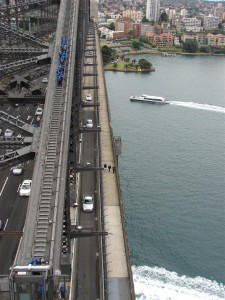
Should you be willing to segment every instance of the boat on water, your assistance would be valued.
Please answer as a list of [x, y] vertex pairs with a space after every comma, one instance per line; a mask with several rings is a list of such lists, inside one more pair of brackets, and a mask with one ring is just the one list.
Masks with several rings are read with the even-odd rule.
[[163, 97], [147, 95], [144, 94], [140, 96], [131, 96], [130, 99], [132, 101], [142, 102], [146, 102], [154, 104], [169, 104], [169, 101], [168, 101], [164, 98]]

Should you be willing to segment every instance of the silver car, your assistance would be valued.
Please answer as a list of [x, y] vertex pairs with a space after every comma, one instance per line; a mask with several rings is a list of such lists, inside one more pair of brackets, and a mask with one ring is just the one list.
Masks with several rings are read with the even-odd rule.
[[23, 172], [23, 165], [21, 164], [19, 164], [15, 166], [12, 168], [12, 173], [15, 175], [21, 175]]
[[90, 193], [84, 193], [83, 195], [82, 208], [84, 212], [92, 212], [94, 209], [94, 199], [92, 194]]

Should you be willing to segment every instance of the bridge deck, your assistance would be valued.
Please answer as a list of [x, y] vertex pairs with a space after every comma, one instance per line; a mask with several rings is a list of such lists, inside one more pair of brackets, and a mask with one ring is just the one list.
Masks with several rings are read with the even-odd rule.
[[[106, 237], [107, 269], [108, 274], [109, 296], [109, 300], [118, 299], [134, 299], [134, 294], [132, 296], [133, 282], [129, 282], [129, 278], [132, 278], [130, 267], [128, 248], [127, 242], [126, 231], [123, 227], [124, 223], [122, 201], [120, 193], [118, 173], [116, 168], [116, 172], [110, 171], [103, 171], [103, 192], [105, 219], [105, 230], [110, 234]], [[108, 101], [104, 78], [103, 68], [101, 62], [99, 44], [97, 43], [98, 78], [99, 88], [98, 92], [100, 105], [101, 105], [100, 114], [101, 138], [102, 160], [103, 164], [111, 165], [111, 167], [116, 167], [115, 155], [113, 149], [113, 138], [112, 129], [110, 125], [110, 119]], [[98, 37], [96, 33], [96, 39], [98, 42]]]

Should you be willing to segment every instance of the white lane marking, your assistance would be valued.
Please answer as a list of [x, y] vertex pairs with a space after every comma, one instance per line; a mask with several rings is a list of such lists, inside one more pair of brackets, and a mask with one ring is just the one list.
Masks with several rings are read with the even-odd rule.
[[7, 177], [4, 184], [0, 193], [0, 197], [1, 196], [5, 186], [7, 182], [9, 177]]
[[30, 114], [27, 118], [27, 122], [31, 117]]
[[29, 107], [29, 105], [27, 108], [28, 111]]
[[34, 118], [32, 118], [30, 125], [32, 125]]
[[4, 227], [3, 232], [5, 230], [9, 219], [7, 219]]
[[11, 110], [10, 109], [10, 107], [8, 107], [7, 111]]

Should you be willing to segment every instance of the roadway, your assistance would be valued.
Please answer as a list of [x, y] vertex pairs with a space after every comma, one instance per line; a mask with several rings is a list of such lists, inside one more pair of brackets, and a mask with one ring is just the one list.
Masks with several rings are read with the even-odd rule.
[[[67, 196], [69, 192], [68, 184], [64, 184], [68, 175], [69, 139], [71, 126], [70, 121], [70, 115], [74, 93], [79, 95], [79, 91], [72, 91], [74, 71], [74, 59], [69, 60], [68, 71], [66, 84], [65, 94], [61, 104], [62, 112], [58, 121], [60, 125], [58, 136], [58, 150], [55, 155], [55, 176], [52, 185], [52, 197], [49, 202], [51, 208], [46, 225], [50, 228], [46, 237], [46, 244], [50, 242], [54, 249], [44, 248], [49, 264], [40, 266], [40, 276], [34, 276], [26, 262], [34, 256], [33, 249], [36, 238], [35, 221], [38, 217], [37, 212], [40, 201], [43, 180], [39, 174], [44, 174], [46, 166], [43, 162], [44, 157], [48, 160], [48, 147], [47, 142], [51, 134], [50, 130], [51, 124], [51, 113], [55, 106], [56, 85], [55, 80], [55, 75], [57, 51], [62, 34], [66, 34], [68, 28], [61, 26], [57, 32], [55, 52], [50, 75], [48, 92], [46, 96], [48, 100], [45, 106], [39, 149], [35, 158], [35, 167], [32, 175], [34, 161], [27, 164], [23, 175], [17, 177], [12, 175], [9, 168], [4, 169], [4, 178], [9, 178], [5, 184], [4, 179], [0, 181], [0, 193], [3, 188], [0, 200], [0, 208], [6, 209], [2, 217], [10, 216], [2, 222], [8, 226], [6, 230], [23, 230], [27, 207], [29, 203], [30, 212], [25, 224], [24, 238], [12, 272], [15, 284], [15, 289], [28, 288], [27, 292], [32, 296], [34, 291], [22, 284], [27, 280], [34, 283], [35, 288], [37, 283], [42, 282], [52, 293], [51, 284], [57, 289], [57, 282], [60, 284], [67, 279], [70, 272], [59, 277], [52, 277], [65, 268], [64, 261], [69, 261], [67, 268], [76, 265], [71, 270], [73, 280], [66, 282], [75, 292], [71, 294], [71, 299], [106, 299], [111, 293], [117, 297], [108, 299], [132, 299], [132, 276], [128, 271], [129, 259], [124, 238], [124, 228], [120, 225], [125, 221], [121, 217], [121, 208], [114, 174], [103, 175], [105, 182], [101, 181], [102, 175], [98, 168], [102, 165], [101, 156], [103, 152], [103, 160], [115, 165], [115, 159], [112, 148], [112, 136], [109, 129], [108, 107], [101, 106], [105, 128], [103, 138], [100, 138], [99, 117], [99, 106], [82, 107], [82, 102], [85, 98], [87, 93], [92, 95], [94, 105], [99, 102], [99, 93], [97, 87], [97, 77], [102, 71], [99, 57], [101, 53], [98, 49], [98, 60], [96, 61], [94, 46], [89, 46], [95, 43], [96, 31], [89, 36], [85, 37], [88, 15], [83, 20], [84, 26], [82, 34], [86, 40], [85, 59], [82, 54], [81, 73], [92, 74], [91, 76], [83, 76], [82, 86], [91, 87], [84, 90], [75, 105], [79, 104], [79, 116], [71, 116], [79, 119], [79, 126], [82, 130], [78, 144], [77, 136], [71, 141], [72, 145], [76, 144], [74, 149], [75, 155], [75, 161], [87, 166], [91, 165], [94, 169], [81, 172], [76, 168], [77, 207], [70, 208], [76, 217], [76, 224], [89, 229], [94, 232], [101, 231], [104, 226], [102, 219], [102, 201], [106, 202], [106, 208], [110, 215], [108, 220], [107, 231], [113, 231], [114, 236], [110, 237], [107, 244], [108, 249], [103, 249], [102, 244], [104, 238], [93, 236], [86, 238], [76, 238], [72, 246], [73, 252], [62, 253], [62, 235], [65, 225], [63, 217], [68, 209], [68, 201]], [[21, 197], [17, 195], [19, 185], [24, 178], [28, 179], [33, 177], [35, 182], [31, 197], [21, 204]], [[94, 195], [95, 205], [94, 211], [90, 213], [82, 212], [82, 194], [89, 191]], [[7, 252], [2, 244], [2, 258], [9, 253], [9, 261], [5, 268], [12, 265], [12, 258], [16, 255], [16, 251], [20, 237], [13, 237], [14, 241], [12, 246], [6, 242], [7, 247], [11, 247], [12, 252]], [[14, 113], [19, 115], [24, 120], [34, 122], [32, 109], [29, 105], [27, 108], [16, 107]], [[111, 276], [107, 281], [107, 269], [104, 263], [106, 256], [106, 250], [111, 261], [107, 262]], [[92, 118], [94, 125], [89, 131], [85, 125], [87, 120]], [[87, 12], [86, 0], [79, 10], [80, 14]], [[29, 270], [23, 277], [16, 272], [19, 270]], [[106, 181], [107, 195], [102, 193], [102, 186]], [[106, 152], [99, 147], [100, 143], [106, 146]], [[105, 88], [101, 73], [101, 88]], [[51, 276], [45, 278], [47, 269]], [[10, 212], [10, 205], [13, 205], [13, 201], [16, 202]], [[71, 46], [69, 55], [74, 54]], [[101, 95], [101, 100], [105, 101], [106, 97]], [[0, 240], [6, 239], [11, 238], [3, 236]], [[74, 259], [76, 263], [70, 262], [70, 258]], [[65, 21], [59, 18], [59, 24]], [[116, 246], [116, 255], [114, 255], [114, 246]], [[7, 201], [9, 202], [9, 206], [4, 206]], [[64, 18], [68, 14], [68, 7]], [[59, 198], [61, 202], [54, 202]], [[66, 236], [70, 238], [69, 231]], [[43, 294], [42, 299], [47, 299]], [[79, 151], [76, 150], [79, 143]], [[93, 56], [88, 54], [92, 51]], [[10, 195], [11, 200], [7, 200]], [[93, 64], [89, 63], [91, 59]]]
[[[1, 230], [7, 232], [14, 232], [15, 234], [8, 236], [6, 235], [0, 236], [0, 274], [9, 275], [11, 266], [12, 266], [15, 259], [21, 235], [20, 237], [16, 232], [23, 231], [24, 222], [25, 221], [29, 197], [19, 197], [19, 187], [23, 180], [28, 179], [32, 179], [34, 164], [34, 155], [32, 154], [28, 156], [12, 162], [1, 168], [0, 185], [0, 210]], [[12, 105], [7, 103], [1, 106], [1, 110], [31, 125], [39, 126], [41, 119], [36, 117], [35, 114], [38, 104], [32, 105], [33, 104], [21, 105]], [[14, 136], [20, 135], [30, 136], [33, 135], [9, 123], [1, 121], [0, 127], [2, 130], [1, 137], [3, 137], [4, 133], [7, 128], [12, 129]], [[11, 168], [19, 163], [23, 163], [23, 171], [22, 175], [13, 175]], [[15, 146], [7, 144], [9, 145], [1, 145], [0, 151], [0, 155], [10, 148], [15, 150]]]
[[[77, 280], [75, 299], [81, 300], [86, 299], [100, 299], [101, 292], [100, 291], [100, 275], [101, 273], [99, 257], [99, 238], [95, 237], [83, 238], [78, 239], [77, 268]], [[79, 203], [79, 217], [78, 221], [81, 226], [90, 228], [90, 230], [95, 231], [98, 229], [99, 215], [99, 195], [97, 191], [99, 190], [98, 181], [99, 172], [93, 170], [91, 171], [85, 171], [80, 173], [80, 187], [78, 203]], [[90, 131], [82, 133], [80, 159], [84, 164], [88, 162], [93, 166], [98, 166], [98, 131], [88, 132]], [[98, 120], [96, 116], [96, 106], [92, 107], [83, 107], [81, 110], [81, 126], [85, 126], [87, 119], [93, 120], [93, 128], [97, 128], [98, 124]], [[94, 198], [94, 211], [90, 213], [84, 212], [82, 210], [82, 197], [84, 193], [91, 193]], [[84, 60], [84, 73], [96, 73], [96, 66], [91, 64], [96, 62], [95, 56], [89, 55], [89, 51], [87, 51]], [[94, 89], [85, 89], [82, 93], [82, 100], [87, 103], [86, 98], [87, 94], [91, 94], [92, 100], [87, 102], [90, 104], [96, 104], [97, 100], [97, 91]], [[94, 86], [96, 82], [95, 76], [83, 76], [83, 86]], [[89, 38], [95, 37], [92, 35], [88, 35], [86, 42], [88, 43]], [[86, 46], [85, 51], [94, 48]]]

